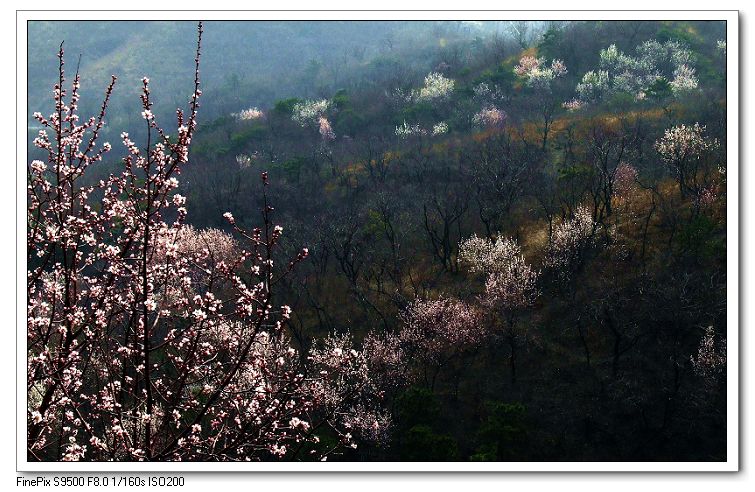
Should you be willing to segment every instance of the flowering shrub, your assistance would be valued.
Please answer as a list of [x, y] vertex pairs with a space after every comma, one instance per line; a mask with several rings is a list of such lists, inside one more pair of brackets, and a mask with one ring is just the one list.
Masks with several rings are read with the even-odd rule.
[[432, 133], [433, 136], [441, 135], [447, 133], [448, 131], [448, 125], [444, 122], [439, 122], [433, 126]]
[[571, 100], [563, 103], [562, 106], [566, 110], [571, 112], [580, 110], [584, 105], [584, 103], [580, 100], [575, 98]]
[[479, 101], [487, 105], [489, 105], [504, 101], [507, 97], [504, 91], [497, 85], [491, 86], [484, 82], [482, 82], [473, 87], [474, 98]]
[[586, 207], [581, 206], [576, 209], [572, 218], [563, 221], [554, 227], [550, 240], [544, 263], [546, 267], [556, 270], [562, 278], [568, 278], [574, 268], [578, 267], [583, 258], [584, 250], [592, 244], [595, 224], [591, 213]]
[[485, 293], [482, 300], [483, 304], [491, 308], [505, 312], [510, 318], [515, 311], [527, 308], [533, 305], [539, 294], [536, 283], [540, 273], [527, 264], [521, 250], [513, 239], [506, 240], [507, 248], [507, 254], [504, 261], [497, 262], [496, 268], [491, 271], [485, 283]]
[[544, 58], [536, 58], [532, 56], [525, 56], [520, 59], [519, 64], [513, 69], [516, 75], [525, 79], [528, 86], [544, 89], [550, 88], [550, 84], [553, 80], [566, 74], [567, 69], [563, 61], [555, 59], [551, 61], [550, 66], [546, 66]]
[[193, 256], [200, 255], [208, 258], [215, 263], [222, 262], [230, 264], [239, 256], [241, 249], [237, 241], [230, 235], [218, 229], [205, 229], [199, 230], [190, 225], [184, 225], [173, 230], [167, 232], [173, 236], [159, 239], [152, 258], [155, 263], [166, 262], [170, 256]]
[[402, 125], [397, 126], [395, 129], [395, 135], [403, 139], [407, 138], [413, 135], [426, 135], [427, 131], [418, 124], [413, 125], [409, 125], [405, 120]]
[[[28, 175], [27, 369], [27, 448], [29, 460], [226, 460], [303, 459], [303, 451], [315, 458], [324, 458], [342, 446], [356, 446], [355, 438], [378, 438], [387, 432], [389, 418], [379, 407], [387, 377], [373, 377], [366, 354], [356, 351], [348, 337], [329, 337], [303, 355], [291, 344], [285, 328], [292, 309], [273, 303], [272, 287], [309, 253], [305, 248], [283, 268], [274, 269], [273, 256], [284, 229], [272, 223], [267, 198], [267, 173], [263, 173], [263, 226], [243, 230], [230, 213], [224, 214], [239, 240], [219, 230], [198, 230], [186, 224], [186, 198], [176, 192], [179, 175], [188, 158], [199, 106], [199, 64], [202, 27], [200, 23], [193, 94], [188, 115], [178, 109], [176, 135], [170, 138], [157, 123], [151, 107], [149, 80], [144, 78], [141, 98], [148, 145], [140, 148], [124, 133], [120, 136], [126, 153], [120, 170], [92, 185], [82, 185], [80, 178], [113, 147], [97, 144], [116, 77], [109, 86], [99, 115], [78, 124], [79, 78], [75, 77], [70, 94], [64, 89], [63, 50], [59, 51], [61, 83], [54, 90], [55, 111], [48, 118], [35, 114], [43, 128], [34, 144], [47, 153], [47, 162], [33, 161]], [[317, 433], [327, 428], [340, 437], [337, 446], [320, 447]]]
[[488, 278], [485, 285], [485, 295], [483, 299], [484, 304], [494, 308], [499, 308], [505, 311], [511, 311], [525, 308], [533, 305], [539, 294], [536, 285], [539, 273], [526, 264], [523, 255], [516, 255], [503, 271], [492, 273]]
[[719, 188], [715, 183], [703, 188], [702, 188], [698, 194], [697, 199], [699, 204], [704, 207], [708, 207], [712, 205], [717, 200], [719, 193]]
[[473, 116], [473, 124], [479, 127], [496, 128], [501, 128], [504, 126], [507, 117], [505, 112], [494, 106], [487, 106]]
[[398, 335], [400, 341], [417, 357], [431, 364], [440, 365], [461, 351], [477, 346], [486, 337], [486, 328], [482, 320], [480, 311], [474, 306], [456, 299], [442, 297], [436, 300], [428, 300], [418, 299], [408, 307], [402, 315], [404, 325]]
[[682, 197], [688, 193], [699, 194], [700, 188], [697, 175], [699, 169], [708, 153], [718, 148], [719, 144], [718, 140], [705, 137], [705, 127], [696, 123], [690, 127], [683, 124], [665, 130], [663, 137], [655, 142], [655, 149], [660, 155], [664, 163], [675, 173]]
[[485, 238], [481, 238], [474, 234], [472, 236], [462, 241], [459, 246], [459, 258], [464, 264], [468, 266], [471, 272], [480, 273], [490, 273], [503, 271], [516, 255], [520, 254], [520, 249], [516, 242], [512, 239], [499, 237], [495, 241]]
[[494, 322], [501, 316], [505, 322], [499, 332], [506, 339], [510, 349], [511, 382], [516, 382], [516, 351], [523, 334], [523, 327], [517, 325], [517, 318], [521, 311], [533, 305], [539, 295], [537, 284], [540, 273], [527, 264], [519, 246], [515, 240], [498, 238], [495, 242], [475, 235], [460, 243], [460, 259], [474, 272], [483, 272], [487, 274], [485, 290], [480, 299], [480, 304], [493, 315]]
[[429, 131], [418, 124], [409, 125], [405, 120], [402, 125], [395, 127], [395, 135], [402, 139], [405, 139], [411, 136], [419, 136], [428, 135], [437, 136], [442, 135], [448, 132], [448, 125], [444, 122], [440, 122], [434, 125], [432, 129]]
[[[340, 436], [340, 444], [353, 448], [357, 447], [356, 438], [367, 440], [383, 441], [388, 437], [391, 424], [390, 415], [380, 407], [386, 389], [399, 383], [399, 376], [390, 372], [395, 368], [401, 367], [400, 352], [398, 357], [394, 354], [391, 362], [397, 365], [388, 367], [378, 365], [386, 362], [377, 357], [373, 346], [367, 341], [366, 350], [360, 351], [355, 350], [350, 334], [333, 334], [318, 342], [309, 353], [306, 371], [312, 375], [306, 386], [310, 399], [314, 404], [315, 415], [319, 415], [319, 421], [325, 423]], [[367, 340], [374, 340], [378, 337], [371, 333], [367, 335]]]
[[673, 79], [670, 83], [670, 85], [674, 94], [680, 94], [694, 90], [698, 87], [698, 80], [695, 74], [695, 70], [687, 65], [686, 64], [682, 64], [674, 70]]
[[515, 74], [521, 77], [524, 77], [536, 70], [544, 63], [544, 59], [528, 55], [521, 58], [518, 65], [514, 69]]
[[427, 101], [445, 98], [454, 90], [455, 82], [451, 79], [446, 78], [441, 74], [436, 72], [432, 72], [425, 77], [424, 82], [424, 86], [414, 93], [416, 101]]
[[237, 113], [232, 113], [233, 117], [241, 121], [245, 121], [254, 120], [260, 119], [264, 117], [264, 112], [255, 106], [251, 108], [245, 109]]
[[609, 92], [609, 75], [607, 71], [601, 70], [596, 71], [589, 71], [585, 73], [580, 83], [577, 84], [576, 89], [578, 95], [580, 99], [580, 106], [583, 104], [582, 101], [587, 102], [596, 101], [600, 99]]
[[236, 161], [239, 167], [239, 168], [244, 169], [250, 167], [253, 161], [253, 157], [249, 155], [245, 154], [240, 154], [236, 156]]
[[330, 101], [326, 99], [320, 100], [309, 100], [295, 104], [293, 108], [292, 117], [293, 121], [299, 123], [302, 127], [313, 124], [318, 125], [320, 124], [320, 119], [324, 117], [331, 105]]
[[625, 54], [618, 50], [617, 45], [613, 44], [608, 47], [608, 48], [600, 50], [599, 54], [600, 60], [600, 65], [602, 69], [615, 73], [621, 74], [635, 69], [639, 63], [636, 59]]
[[318, 121], [319, 125], [319, 131], [321, 138], [325, 141], [330, 141], [335, 139], [335, 134], [327, 118], [323, 116], [321, 116]]
[[378, 333], [371, 330], [365, 337], [362, 343], [362, 349], [368, 365], [371, 369], [373, 378], [381, 388], [394, 389], [413, 381], [413, 376], [408, 365], [405, 340], [398, 333], [390, 332]]
[[644, 100], [649, 89], [657, 81], [668, 81], [674, 95], [680, 96], [697, 88], [699, 83], [695, 73], [693, 53], [678, 41], [668, 41], [663, 44], [654, 40], [649, 40], [636, 47], [636, 56], [630, 56], [621, 52], [614, 44], [600, 51], [600, 65], [598, 70], [586, 72], [575, 90], [583, 103], [598, 101], [617, 93], [633, 94], [636, 101]]
[[638, 56], [637, 63], [646, 70], [662, 67], [666, 65], [673, 67], [677, 67], [684, 64], [692, 64], [694, 61], [694, 56], [691, 50], [679, 41], [670, 40], [663, 43], [652, 39], [646, 41], [641, 45], [636, 48]]
[[688, 158], [699, 157], [706, 151], [716, 147], [718, 143], [716, 139], [711, 140], [705, 137], [705, 127], [696, 122], [693, 126], [689, 126], [682, 124], [665, 130], [664, 136], [655, 143], [655, 147], [665, 162], [670, 163], [674, 163]]
[[498, 238], [494, 241], [486, 238], [480, 238], [475, 234], [460, 243], [459, 248], [459, 257], [463, 264], [467, 265], [471, 272], [484, 273], [488, 275], [486, 283], [486, 293], [483, 303], [489, 306], [497, 306], [507, 310], [519, 309], [530, 306], [537, 297], [536, 283], [539, 273], [526, 264], [525, 259], [517, 242], [511, 238]]

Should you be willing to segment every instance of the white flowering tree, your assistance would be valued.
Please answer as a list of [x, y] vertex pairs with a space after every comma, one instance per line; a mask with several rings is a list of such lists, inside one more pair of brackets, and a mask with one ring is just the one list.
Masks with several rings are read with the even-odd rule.
[[669, 41], [662, 43], [655, 40], [649, 40], [636, 47], [636, 56], [626, 55], [613, 44], [600, 51], [599, 69], [586, 72], [576, 88], [578, 98], [568, 103], [568, 108], [573, 110], [586, 104], [601, 101], [619, 93], [631, 94], [636, 101], [644, 100], [652, 91], [657, 91], [658, 84], [666, 84], [673, 95], [679, 97], [690, 93], [697, 89], [698, 81], [694, 65], [694, 56], [688, 48], [677, 41]]
[[237, 113], [233, 113], [230, 115], [240, 121], [250, 121], [262, 119], [266, 116], [263, 111], [256, 107], [251, 107], [241, 111]]
[[541, 142], [542, 150], [546, 149], [549, 135], [554, 119], [555, 113], [563, 99], [558, 89], [562, 89], [562, 85], [556, 85], [557, 81], [561, 80], [568, 72], [564, 62], [558, 59], [552, 59], [549, 65], [544, 59], [531, 56], [524, 56], [520, 60], [518, 65], [514, 67], [514, 72], [524, 83], [530, 91], [530, 96], [529, 100], [536, 109], [542, 124], [540, 131], [542, 135]]
[[506, 113], [495, 106], [486, 106], [473, 115], [472, 121], [475, 126], [482, 128], [495, 128], [499, 129], [504, 127], [507, 117]]
[[582, 266], [585, 253], [594, 242], [595, 223], [591, 212], [586, 206], [579, 206], [574, 212], [572, 217], [564, 220], [553, 228], [550, 240], [548, 245], [544, 262], [545, 267], [552, 270], [563, 280], [567, 280]]
[[502, 335], [509, 347], [509, 360], [512, 385], [516, 383], [516, 361], [517, 351], [527, 333], [517, 322], [520, 313], [533, 305], [539, 296], [537, 285], [540, 272], [532, 268], [526, 261], [517, 242], [510, 238], [498, 238], [494, 241], [474, 235], [460, 243], [460, 259], [470, 272], [486, 274], [485, 291], [480, 300], [481, 305], [494, 315], [493, 322], [497, 325], [499, 316], [502, 326]]
[[546, 63], [544, 58], [538, 58], [531, 56], [525, 56], [520, 59], [519, 63], [514, 69], [515, 74], [524, 79], [528, 86], [538, 88], [544, 90], [550, 90], [552, 81], [567, 74], [567, 69], [562, 60], [555, 59], [549, 64]]
[[691, 194], [697, 200], [709, 186], [707, 175], [712, 164], [713, 152], [719, 148], [719, 143], [717, 139], [708, 137], [705, 133], [706, 127], [696, 122], [694, 125], [679, 125], [665, 130], [664, 135], [655, 142], [655, 148], [663, 161], [675, 175], [682, 199]]
[[411, 92], [411, 99], [417, 102], [432, 102], [446, 100], [451, 94], [455, 87], [455, 81], [446, 77], [442, 74], [437, 72], [431, 72], [425, 77], [423, 86]]
[[309, 126], [317, 128], [323, 142], [333, 141], [336, 136], [331, 126], [327, 113], [331, 109], [332, 105], [331, 101], [327, 99], [309, 100], [296, 103], [293, 108], [291, 119], [303, 127]]

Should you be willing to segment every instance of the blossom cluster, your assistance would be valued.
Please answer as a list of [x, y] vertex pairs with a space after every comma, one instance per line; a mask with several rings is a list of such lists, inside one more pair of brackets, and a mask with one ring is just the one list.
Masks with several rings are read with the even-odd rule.
[[584, 102], [576, 98], [572, 99], [572, 100], [562, 103], [562, 107], [568, 111], [572, 112], [580, 110], [584, 105]]
[[330, 141], [335, 139], [335, 134], [327, 118], [323, 116], [321, 116], [318, 121], [319, 132], [322, 139], [326, 141]]
[[563, 277], [568, 278], [572, 269], [578, 267], [586, 248], [592, 244], [595, 225], [591, 212], [585, 206], [580, 206], [574, 212], [573, 217], [565, 220], [554, 227], [544, 262], [546, 267], [556, 270]]
[[309, 100], [298, 103], [294, 105], [292, 113], [292, 119], [303, 127], [308, 126], [315, 126], [324, 142], [335, 140], [336, 136], [327, 117], [327, 112], [331, 106], [331, 101], [324, 99], [319, 100]]
[[685, 64], [681, 64], [673, 71], [673, 78], [670, 83], [670, 87], [675, 94], [680, 94], [690, 92], [698, 87], [698, 80], [696, 76], [694, 68], [693, 68]]
[[418, 89], [411, 90], [410, 98], [416, 102], [423, 102], [446, 99], [453, 91], [455, 86], [455, 81], [444, 76], [440, 73], [436, 72], [431, 72], [424, 78], [424, 86]]
[[699, 204], [705, 207], [711, 206], [717, 199], [719, 195], [719, 188], [717, 184], [714, 183], [702, 188], [698, 194], [697, 199]]
[[696, 123], [690, 126], [682, 124], [665, 130], [664, 135], [655, 142], [654, 146], [662, 160], [675, 175], [682, 198], [689, 193], [698, 198], [702, 195], [706, 183], [699, 180], [699, 173], [701, 166], [710, 165], [709, 158], [715, 150], [719, 148], [718, 140], [705, 135], [706, 127]]
[[230, 114], [235, 118], [241, 121], [247, 121], [260, 119], [264, 117], [264, 112], [256, 107], [252, 107], [243, 110], [237, 113]]
[[487, 273], [503, 271], [516, 255], [520, 254], [520, 248], [514, 239], [498, 237], [495, 241], [474, 234], [461, 242], [459, 246], [459, 260], [468, 267], [471, 272], [478, 273]]
[[505, 112], [494, 106], [487, 106], [476, 113], [473, 117], [473, 123], [475, 126], [487, 128], [502, 128], [505, 124], [507, 117]]
[[426, 362], [434, 364], [441, 364], [448, 358], [462, 351], [478, 346], [487, 336], [486, 326], [482, 319], [482, 313], [475, 305], [453, 298], [441, 297], [435, 300], [417, 299], [402, 313], [404, 324], [399, 333], [398, 338], [407, 351]]
[[533, 305], [539, 295], [537, 284], [539, 272], [526, 263], [523, 255], [519, 254], [513, 257], [504, 270], [492, 273], [488, 277], [485, 284], [485, 295], [483, 299], [483, 304], [495, 309], [499, 309], [508, 312], [526, 308]]
[[321, 100], [309, 100], [297, 103], [294, 105], [292, 113], [292, 119], [296, 122], [303, 126], [313, 123], [318, 123], [320, 118], [323, 117], [331, 106], [331, 102], [325, 98]]
[[610, 89], [610, 79], [608, 71], [604, 70], [599, 70], [595, 71], [589, 71], [585, 73], [580, 83], [578, 83], [576, 89], [579, 99], [573, 100], [572, 103], [573, 106], [581, 107], [587, 102], [599, 100], [609, 93]]
[[419, 124], [409, 125], [405, 120], [402, 125], [395, 127], [395, 135], [402, 139], [405, 139], [411, 136], [422, 136], [426, 135], [439, 136], [447, 133], [449, 129], [447, 123], [441, 121], [433, 125], [432, 129], [429, 130], [424, 128]]
[[486, 105], [492, 105], [506, 100], [507, 97], [503, 90], [497, 85], [490, 86], [487, 82], [481, 82], [473, 87], [474, 98]]
[[350, 334], [332, 334], [315, 344], [308, 356], [308, 371], [315, 375], [309, 383], [311, 398], [317, 405], [320, 414], [324, 415], [328, 426], [338, 434], [342, 444], [352, 448], [357, 448], [356, 439], [383, 441], [388, 437], [391, 426], [390, 414], [382, 408], [381, 404], [386, 390], [402, 384], [402, 378], [398, 371], [404, 363], [403, 355], [400, 350], [391, 354], [379, 350], [374, 342], [385, 338], [371, 331], [366, 337], [361, 351], [357, 351]]
[[485, 293], [482, 300], [482, 304], [491, 308], [511, 312], [529, 307], [534, 303], [538, 296], [537, 281], [541, 272], [534, 269], [527, 263], [519, 245], [514, 239], [498, 237], [495, 241], [474, 235], [459, 243], [459, 259], [473, 272], [486, 274]]
[[[199, 105], [199, 46], [198, 42], [194, 91], [187, 116], [177, 111], [177, 138], [169, 138], [153, 117], [148, 78], [142, 81], [142, 107], [152, 146], [138, 147], [125, 132], [121, 136], [125, 155], [115, 172], [90, 185], [79, 178], [112, 147], [97, 144], [115, 79], [108, 88], [100, 115], [78, 124], [79, 77], [75, 79], [69, 97], [62, 85], [55, 87], [55, 111], [47, 118], [36, 115], [44, 128], [34, 145], [47, 153], [47, 162], [33, 161], [28, 175], [27, 370], [27, 452], [31, 460], [152, 461], [244, 461], [299, 457], [304, 451], [315, 458], [325, 458], [338, 447], [355, 447], [357, 439], [381, 438], [389, 431], [390, 417], [381, 404], [384, 385], [393, 384], [393, 373], [380, 371], [378, 344], [369, 342], [360, 353], [348, 337], [329, 336], [307, 354], [295, 349], [286, 331], [292, 308], [272, 303], [272, 287], [309, 254], [306, 249], [277, 269], [273, 259], [284, 230], [271, 219], [272, 206], [263, 209], [265, 227], [242, 229], [230, 213], [224, 214], [235, 236], [216, 229], [199, 230], [186, 224], [186, 198], [178, 192], [180, 171], [187, 163]], [[317, 434], [326, 429], [339, 436], [338, 446], [322, 446]], [[262, 189], [266, 200], [267, 174], [262, 172]], [[64, 78], [62, 49], [60, 51], [60, 80]]]
[[441, 135], [447, 133], [449, 128], [448, 127], [447, 123], [443, 122], [439, 122], [433, 126], [432, 133], [433, 136], [436, 136]]
[[562, 60], [555, 59], [551, 61], [551, 65], [547, 65], [544, 58], [537, 58], [529, 55], [521, 58], [518, 65], [513, 69], [516, 75], [525, 79], [528, 86], [542, 89], [546, 89], [550, 88], [550, 83], [555, 79], [563, 76], [567, 74], [567, 69]]
[[655, 40], [649, 40], [636, 47], [636, 56], [630, 56], [620, 51], [614, 44], [600, 51], [599, 69], [588, 71], [575, 89], [582, 103], [594, 102], [617, 93], [628, 93], [634, 95], [636, 101], [643, 100], [651, 86], [658, 81], [667, 81], [674, 95], [680, 96], [698, 88], [698, 81], [694, 67], [694, 59], [691, 51], [678, 41], [669, 41], [662, 43]]
[[413, 135], [426, 135], [427, 131], [418, 124], [409, 125], [405, 120], [402, 125], [397, 126], [395, 129], [395, 135], [401, 138], [407, 138]]
[[705, 136], [705, 126], [695, 123], [690, 126], [682, 124], [665, 130], [663, 137], [656, 141], [654, 147], [661, 156], [664, 162], [673, 167], [678, 167], [679, 163], [690, 158], [697, 158], [703, 155], [704, 152], [717, 148], [719, 144], [716, 139], [711, 139]]

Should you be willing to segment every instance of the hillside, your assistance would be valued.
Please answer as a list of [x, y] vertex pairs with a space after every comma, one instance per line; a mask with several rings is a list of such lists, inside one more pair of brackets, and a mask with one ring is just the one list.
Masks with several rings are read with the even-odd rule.
[[[208, 312], [235, 317], [256, 288], [270, 295], [258, 304], [247, 303], [242, 314], [264, 312], [251, 336], [241, 321], [224, 330], [239, 330], [233, 344], [214, 354], [215, 337], [191, 377], [238, 352], [239, 345], [264, 333], [251, 377], [278, 377], [293, 386], [331, 370], [340, 375], [333, 394], [360, 383], [354, 400], [319, 393], [310, 406], [332, 399], [345, 407], [309, 410], [271, 426], [289, 432], [273, 445], [247, 448], [255, 459], [311, 459], [433, 461], [714, 461], [726, 460], [726, 51], [724, 22], [536, 22], [530, 37], [513, 35], [499, 23], [207, 23], [201, 68], [203, 96], [187, 164], [180, 166], [176, 194], [156, 215], [166, 231], [186, 220], [189, 240], [177, 239], [176, 279], [147, 282], [148, 245], [142, 249], [145, 281], [122, 296], [140, 309], [131, 318], [153, 321], [159, 363], [186, 367], [185, 346], [199, 344]], [[31, 52], [49, 51], [50, 39], [66, 38], [67, 53], [85, 52], [80, 66], [87, 99], [112, 70], [120, 73], [124, 93], [135, 100], [143, 72], [150, 74], [158, 119], [192, 92], [192, 24], [138, 23], [77, 25], [35, 24]], [[81, 178], [83, 183], [104, 186], [92, 209], [105, 213], [116, 202], [151, 217], [150, 162], [115, 133], [153, 120], [130, 98], [113, 102], [107, 138], [124, 141], [139, 172], [128, 168], [124, 185], [113, 171], [124, 169], [120, 149]], [[236, 401], [265, 400], [275, 382], [240, 391], [212, 421], [195, 417], [180, 439], [212, 430], [252, 426]], [[30, 106], [35, 107], [54, 70], [54, 52], [30, 70]], [[226, 397], [199, 376], [188, 391], [191, 413]], [[181, 301], [155, 314], [139, 296], [150, 289]], [[110, 234], [143, 227], [117, 209]], [[114, 329], [133, 353], [149, 353], [149, 341], [128, 343], [129, 330]], [[293, 348], [268, 361], [275, 338]], [[233, 439], [220, 459], [243, 459]], [[198, 332], [170, 350], [176, 331]], [[308, 422], [320, 417], [322, 428], [313, 440]], [[356, 361], [364, 365], [344, 376], [336, 371]], [[156, 269], [155, 279], [172, 272], [170, 261]], [[138, 191], [139, 179], [147, 180], [144, 205]], [[44, 272], [45, 253], [30, 260]], [[124, 256], [131, 241], [117, 239]], [[301, 353], [300, 367], [287, 360]]]

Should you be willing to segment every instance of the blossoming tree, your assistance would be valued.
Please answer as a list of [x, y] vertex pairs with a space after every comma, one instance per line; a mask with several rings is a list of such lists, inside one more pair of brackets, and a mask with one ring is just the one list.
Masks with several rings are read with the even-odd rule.
[[518, 243], [512, 238], [499, 238], [494, 241], [474, 235], [460, 243], [460, 256], [471, 272], [486, 273], [485, 291], [480, 300], [481, 304], [493, 314], [495, 323], [499, 317], [502, 322], [502, 335], [508, 344], [510, 351], [509, 359], [512, 385], [516, 382], [516, 354], [525, 332], [516, 322], [520, 313], [534, 304], [539, 294], [537, 283], [540, 273], [527, 264]]
[[602, 101], [618, 93], [624, 93], [632, 95], [636, 101], [641, 101], [651, 94], [659, 94], [659, 87], [667, 87], [669, 95], [680, 97], [695, 91], [698, 86], [698, 80], [694, 66], [694, 57], [692, 51], [678, 41], [668, 41], [664, 43], [654, 40], [649, 40], [636, 47], [636, 56], [630, 56], [619, 50], [614, 43], [599, 52], [599, 69], [586, 72], [576, 87], [576, 91], [579, 97], [568, 104], [568, 109], [577, 109], [587, 103]]
[[[487, 330], [478, 307], [470, 303], [447, 297], [441, 297], [434, 300], [418, 299], [408, 306], [402, 316], [404, 324], [397, 336], [398, 342], [411, 357], [419, 362], [413, 369], [421, 371], [432, 388], [440, 370], [450, 362], [469, 350], [477, 347], [487, 337]], [[428, 369], [432, 370], [432, 374], [428, 379]]]
[[560, 94], [562, 87], [556, 84], [557, 81], [562, 80], [568, 71], [563, 61], [554, 58], [548, 66], [544, 58], [538, 58], [531, 56], [523, 56], [518, 65], [514, 69], [514, 73], [523, 80], [530, 93], [529, 99], [533, 107], [535, 107], [542, 123], [541, 130], [541, 144], [543, 151], [546, 148], [550, 131], [554, 120], [555, 112], [560, 105], [562, 95]]
[[[325, 458], [343, 446], [356, 447], [356, 438], [381, 438], [389, 430], [389, 416], [379, 408], [387, 378], [372, 377], [380, 371], [369, 368], [378, 358], [354, 347], [349, 336], [330, 336], [304, 354], [290, 343], [286, 327], [292, 309], [274, 302], [273, 286], [309, 254], [306, 248], [279, 269], [273, 259], [284, 229], [272, 222], [272, 208], [267, 202], [268, 173], [262, 173], [262, 225], [249, 230], [240, 227], [230, 213], [225, 215], [237, 238], [218, 230], [199, 231], [187, 225], [186, 198], [176, 192], [181, 169], [188, 163], [190, 143], [196, 129], [200, 95], [199, 67], [202, 27], [199, 23], [194, 86], [188, 112], [177, 110], [177, 133], [168, 136], [153, 113], [148, 78], [143, 78], [141, 98], [147, 145], [139, 146], [124, 132], [121, 137], [125, 153], [118, 171], [91, 185], [87, 171], [100, 163], [113, 146], [99, 141], [116, 78], [112, 78], [98, 116], [81, 121], [78, 112], [80, 82], [77, 73], [69, 92], [65, 89], [64, 54], [61, 44], [59, 79], [54, 91], [54, 112], [48, 117], [34, 115], [43, 127], [34, 143], [48, 158], [31, 162], [28, 177], [27, 453], [30, 460], [185, 460], [234, 461]], [[333, 437], [326, 446], [319, 441], [324, 433]]]
[[682, 124], [666, 130], [663, 136], [655, 142], [655, 149], [660, 155], [663, 161], [674, 173], [678, 184], [681, 197], [683, 198], [691, 194], [694, 197], [699, 197], [708, 184], [705, 179], [706, 167], [713, 151], [720, 147], [717, 139], [705, 136], [706, 127], [696, 123], [690, 126]]
[[557, 276], [563, 280], [568, 280], [582, 265], [586, 251], [593, 243], [596, 225], [591, 212], [587, 207], [579, 206], [574, 212], [572, 217], [564, 220], [554, 228], [548, 246], [544, 263], [546, 267], [556, 272]]

